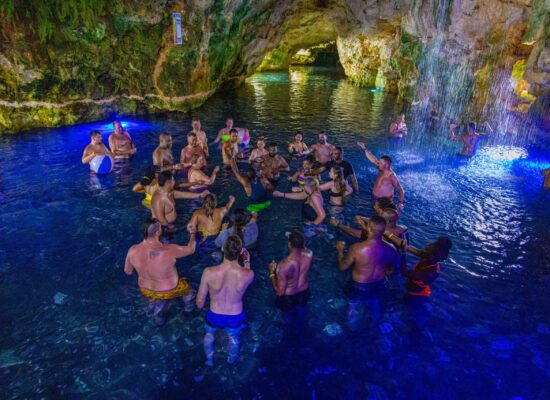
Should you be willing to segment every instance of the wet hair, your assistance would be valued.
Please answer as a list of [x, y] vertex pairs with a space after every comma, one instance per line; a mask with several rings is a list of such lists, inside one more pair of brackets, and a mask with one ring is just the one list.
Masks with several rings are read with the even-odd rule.
[[234, 133], [238, 134], [238, 133], [237, 129], [233, 128], [232, 129], [231, 128], [229, 132], [230, 134]]
[[172, 180], [174, 177], [171, 171], [164, 171], [160, 173], [158, 179], [158, 184], [160, 187], [164, 187], [166, 182]]
[[313, 165], [315, 162], [315, 156], [312, 154], [308, 154], [304, 160], [309, 162]]
[[223, 250], [224, 256], [227, 260], [232, 261], [237, 260], [241, 252], [242, 248], [242, 241], [240, 237], [236, 235], [230, 235], [223, 246]]
[[249, 221], [250, 221], [251, 215], [248, 211], [242, 208], [237, 208], [233, 213], [231, 219], [233, 226], [232, 225], [233, 230], [233, 234], [239, 236], [244, 243], [244, 230]]
[[386, 222], [384, 218], [377, 216], [370, 217], [369, 224], [374, 226], [376, 230], [377, 237], [381, 237], [383, 234], [385, 230], [386, 226]]
[[268, 144], [268, 148], [275, 147], [276, 147], [279, 145], [275, 142], [271, 142]]
[[305, 239], [303, 235], [300, 231], [296, 230], [293, 230], [290, 234], [288, 238], [288, 242], [289, 242], [292, 248], [299, 249], [304, 249], [305, 247]]
[[313, 193], [319, 190], [319, 183], [318, 179], [314, 178], [315, 179], [311, 179], [306, 182], [305, 186], [311, 189], [312, 193]]
[[387, 161], [390, 165], [392, 164], [392, 160], [390, 156], [385, 155], [381, 157], [381, 159]]
[[227, 116], [226, 121], [231, 120], [233, 121], [233, 118], [232, 117], [228, 117]]
[[188, 133], [187, 136], [188, 137], [197, 137], [197, 135], [193, 132], [192, 131]]
[[344, 176], [343, 169], [336, 165], [331, 168], [331, 170], [335, 172], [333, 173], [336, 175], [334, 179], [335, 185], [336, 183], [339, 188], [338, 194], [344, 198], [346, 191], [347, 187], [346, 186], [346, 182]]
[[168, 132], [164, 132], [159, 135], [159, 142], [163, 142], [162, 141], [167, 139], [171, 137], [171, 136]]
[[265, 138], [264, 136], [260, 136], [257, 138], [257, 142], [261, 141], [265, 142]]
[[395, 209], [391, 208], [384, 208], [381, 214], [381, 217], [385, 219], [387, 223], [395, 223], [397, 222], [399, 218], [399, 214], [398, 213]]
[[247, 172], [246, 175], [250, 183], [256, 182], [258, 178], [258, 175], [255, 169], [254, 168], [250, 168]]
[[439, 236], [437, 241], [428, 245], [427, 249], [427, 253], [429, 258], [437, 262], [443, 261], [447, 259], [449, 254], [449, 251], [452, 247], [452, 241], [448, 237], [444, 236]]
[[204, 210], [207, 217], [212, 218], [215, 210], [217, 206], [217, 198], [214, 194], [210, 193], [206, 195], [203, 201], [202, 207]]
[[89, 135], [90, 137], [91, 138], [92, 138], [97, 135], [101, 135], [101, 133], [97, 130], [92, 130]]
[[196, 122], [200, 121], [200, 118], [196, 116], [195, 116], [193, 117], [192, 118], [192, 122]]
[[153, 218], [147, 218], [143, 224], [142, 229], [142, 231], [144, 239], [146, 239], [155, 235], [161, 227], [160, 223], [157, 219]]
[[143, 177], [140, 183], [142, 186], [146, 186], [150, 184], [153, 180], [155, 176], [155, 169], [154, 165], [149, 164], [146, 169], [144, 173]]
[[343, 152], [343, 148], [340, 146], [336, 146], [335, 145], [334, 150], [337, 150], [341, 152], [342, 154]]
[[303, 135], [301, 131], [297, 131], [294, 136], [295, 137], [298, 135], [302, 135], [303, 138]]
[[394, 203], [387, 197], [381, 197], [376, 200], [375, 205], [382, 209], [390, 208], [391, 209], [395, 210], [397, 209]]
[[199, 154], [197, 154], [196, 153], [192, 155], [191, 159], [191, 163], [194, 164], [203, 156]]
[[472, 131], [476, 131], [476, 123], [474, 122], [470, 122], [469, 124], [468, 122], [468, 126]]

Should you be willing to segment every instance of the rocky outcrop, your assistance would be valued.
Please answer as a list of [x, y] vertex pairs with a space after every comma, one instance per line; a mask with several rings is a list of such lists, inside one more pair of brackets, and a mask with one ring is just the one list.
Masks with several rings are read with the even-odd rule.
[[[429, 99], [436, 104], [453, 104], [452, 112], [488, 113], [500, 111], [533, 96], [541, 98], [550, 91], [549, 0], [264, 0], [256, 2], [241, 0], [141, 1], [133, 0], [82, 0], [75, 2], [4, 0], [0, 6], [0, 132], [12, 132], [35, 127], [61, 125], [107, 117], [110, 113], [133, 114], [188, 110], [199, 105], [223, 85], [238, 83], [258, 69], [286, 69], [297, 51], [335, 40], [341, 64], [347, 76], [356, 83], [383, 88], [396, 93], [404, 100]], [[173, 45], [171, 12], [182, 13], [183, 45]], [[517, 82], [508, 82], [517, 62], [525, 62], [525, 72]], [[548, 110], [539, 100], [530, 100], [536, 109]], [[501, 102], [488, 101], [498, 92]], [[522, 84], [520, 92], [513, 88]]]

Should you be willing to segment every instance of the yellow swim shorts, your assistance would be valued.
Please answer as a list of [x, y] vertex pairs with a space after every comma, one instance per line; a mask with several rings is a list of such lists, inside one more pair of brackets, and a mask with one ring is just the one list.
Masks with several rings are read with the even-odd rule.
[[153, 301], [164, 300], [170, 300], [179, 297], [186, 296], [190, 294], [190, 286], [184, 278], [180, 278], [176, 287], [170, 290], [164, 291], [156, 291], [144, 288], [140, 288], [141, 294]]

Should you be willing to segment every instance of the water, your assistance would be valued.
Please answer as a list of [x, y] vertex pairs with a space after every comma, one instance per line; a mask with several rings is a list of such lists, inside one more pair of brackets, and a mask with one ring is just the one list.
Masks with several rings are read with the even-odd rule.
[[[410, 126], [412, 140], [389, 141], [385, 132], [396, 110], [392, 96], [357, 88], [329, 70], [300, 68], [292, 72], [257, 74], [235, 91], [217, 95], [197, 111], [210, 138], [230, 114], [237, 124], [284, 144], [300, 128], [310, 144], [319, 130], [327, 130], [330, 142], [344, 146], [346, 158], [355, 166], [362, 192], [347, 203], [343, 218], [351, 223], [355, 214], [370, 215], [370, 190], [376, 174], [354, 143], [362, 139], [377, 154], [389, 153], [407, 194], [402, 222], [411, 228], [413, 242], [421, 247], [440, 235], [449, 235], [455, 243], [449, 260], [443, 264], [441, 277], [433, 285], [432, 307], [424, 334], [415, 329], [403, 299], [403, 279], [392, 276], [382, 325], [370, 328], [368, 314], [362, 321], [358, 333], [351, 332], [347, 324], [347, 303], [343, 291], [348, 275], [337, 270], [333, 241], [341, 236], [331, 228], [307, 241], [316, 256], [310, 279], [312, 296], [307, 317], [308, 327], [298, 339], [288, 335], [281, 325], [267, 273], [268, 262], [281, 259], [286, 250], [284, 232], [301, 225], [298, 202], [278, 201], [260, 215], [260, 244], [252, 262], [257, 277], [244, 298], [249, 325], [242, 335], [241, 359], [235, 367], [226, 366], [222, 352], [212, 373], [202, 374], [203, 311], [184, 316], [182, 305], [173, 305], [166, 326], [157, 329], [146, 315], [146, 303], [137, 290], [136, 278], [123, 274], [124, 259], [129, 246], [140, 241], [140, 224], [148, 212], [140, 206], [141, 196], [131, 192], [131, 185], [139, 180], [162, 131], [172, 132], [176, 155], [183, 145], [191, 116], [180, 120], [126, 121], [140, 151], [128, 166], [104, 178], [92, 178], [79, 160], [91, 129], [110, 130], [108, 123], [81, 125], [0, 138], [1, 301], [0, 392], [2, 398], [92, 398], [97, 399], [192, 398], [325, 399], [500, 398], [544, 399], [550, 396], [550, 328], [548, 294], [550, 285], [549, 194], [541, 189], [540, 169], [550, 167], [550, 157], [532, 148], [484, 142], [473, 160], [456, 160], [457, 144], [445, 141], [445, 131], [417, 132]], [[197, 286], [203, 267], [213, 262], [209, 256], [194, 255], [178, 263], [179, 272]], [[225, 203], [230, 188], [237, 193], [237, 206], [246, 204], [242, 190], [227, 174], [222, 174], [213, 189]], [[183, 225], [191, 215], [193, 202], [178, 203], [178, 224]], [[216, 163], [220, 160], [219, 152], [212, 149]]]

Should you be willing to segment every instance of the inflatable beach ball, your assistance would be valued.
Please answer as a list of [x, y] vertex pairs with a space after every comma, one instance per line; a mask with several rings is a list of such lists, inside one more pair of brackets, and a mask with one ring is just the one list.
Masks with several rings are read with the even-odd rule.
[[114, 164], [114, 160], [110, 156], [106, 155], [98, 155], [91, 160], [89, 166], [90, 164], [90, 169], [98, 175], [105, 175], [111, 172]]

